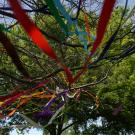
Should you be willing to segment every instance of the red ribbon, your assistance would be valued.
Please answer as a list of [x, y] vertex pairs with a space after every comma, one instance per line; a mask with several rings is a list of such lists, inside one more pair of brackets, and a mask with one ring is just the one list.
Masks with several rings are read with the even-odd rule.
[[27, 71], [24, 67], [16, 51], [14, 46], [5, 34], [1, 31], [0, 32], [0, 42], [2, 43], [8, 54], [11, 58], [13, 62], [17, 68], [26, 78], [30, 78], [30, 76]]
[[3, 101], [15, 96], [21, 92], [13, 92], [12, 94], [5, 96], [0, 96], [0, 101]]
[[2, 101], [6, 100], [7, 101], [3, 103], [5, 104], [2, 104], [1, 108], [2, 106], [2, 108], [7, 106], [8, 105], [9, 105], [15, 101], [19, 98], [24, 95], [32, 92], [39, 88], [43, 87], [47, 82], [48, 84], [48, 80], [43, 80], [45, 81], [41, 82], [38, 84], [33, 88], [28, 89], [20, 92], [13, 92], [11, 95], [3, 96], [0, 97], [0, 101]]
[[87, 60], [89, 60], [91, 55], [92, 56], [95, 53], [101, 42], [103, 38], [106, 28], [112, 12], [114, 5], [116, 0], [105, 0], [104, 3], [103, 7], [99, 21], [97, 29], [97, 37], [95, 41], [90, 55], [88, 59], [87, 57], [86, 63], [84, 64], [84, 68], [80, 71], [78, 73], [73, 79], [73, 77], [70, 70], [64, 65], [59, 61], [55, 53], [51, 47], [48, 43], [46, 39], [41, 33], [37, 27], [35, 25], [29, 18], [22, 9], [17, 0], [9, 0], [9, 2], [11, 6], [16, 17], [25, 30], [31, 38], [38, 46], [41, 50], [42, 49], [45, 54], [46, 52], [46, 54], [57, 62], [59, 66], [63, 68], [67, 76], [67, 79], [70, 85], [71, 84], [73, 83], [86, 71], [88, 62]]
[[97, 31], [97, 37], [94, 43], [93, 47], [91, 51], [91, 56], [95, 53], [100, 44], [101, 43], [104, 36], [105, 31], [108, 23], [111, 16], [111, 14], [113, 10], [114, 5], [116, 1], [117, 0], [105, 0], [104, 3], [100, 17], [98, 24]]

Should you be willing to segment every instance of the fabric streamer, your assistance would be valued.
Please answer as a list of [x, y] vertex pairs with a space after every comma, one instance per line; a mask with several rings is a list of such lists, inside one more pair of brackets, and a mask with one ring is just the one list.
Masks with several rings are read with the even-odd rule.
[[49, 80], [45, 80], [39, 83], [34, 86], [32, 86], [34, 87], [23, 91], [22, 91], [17, 92], [17, 91], [14, 92], [9, 95], [4, 96], [0, 96], [0, 101], [2, 101], [8, 99], [17, 95], [18, 94], [23, 93], [21, 94], [26, 94], [32, 92], [32, 91], [42, 87], [47, 83], [48, 83]]
[[22, 96], [22, 93], [20, 93], [14, 96], [9, 99], [8, 99], [4, 102], [3, 103], [0, 108], [1, 109], [2, 109], [7, 106], [12, 104], [14, 102], [20, 97]]
[[48, 43], [47, 41], [36, 26], [35, 25], [28, 17], [22, 9], [18, 2], [18, 0], [9, 0], [9, 2], [12, 8], [15, 15], [20, 23], [31, 38], [35, 43], [36, 44], [48, 55], [53, 59], [56, 60], [57, 58], [56, 54], [54, 52], [51, 47]]
[[14, 114], [17, 110], [18, 109], [23, 105], [27, 103], [33, 98], [45, 99], [49, 99], [53, 97], [53, 95], [51, 94], [47, 95], [49, 94], [45, 94], [45, 92], [37, 92], [31, 95], [29, 95], [23, 96], [19, 98], [20, 102], [15, 109], [14, 109], [6, 116], [11, 117], [13, 114], [14, 116]]
[[55, 18], [56, 20], [64, 31], [67, 36], [68, 36], [68, 28], [66, 24], [64, 22], [59, 14], [59, 13], [56, 7], [55, 8], [55, 4], [54, 4], [53, 0], [45, 0], [45, 1], [47, 4], [51, 12]]
[[[19, 92], [15, 92], [10, 95], [6, 96], [2, 96], [0, 97], [0, 101], [2, 101], [3, 102], [0, 107], [0, 109], [2, 109], [7, 106], [11, 104], [17, 100], [17, 99], [26, 94], [28, 94], [38, 89], [39, 88], [43, 87], [48, 81], [49, 80], [44, 80], [44, 81], [39, 83], [35, 86], [32, 88]], [[5, 98], [5, 103], [4, 101]]]
[[[59, 67], [63, 68], [65, 73], [67, 77], [67, 81], [68, 81], [70, 85], [79, 79], [82, 74], [86, 71], [90, 62], [91, 58], [95, 53], [100, 45], [103, 39], [105, 31], [106, 31], [107, 25], [111, 16], [112, 11], [116, 0], [104, 0], [104, 2], [100, 17], [97, 28], [97, 35], [92, 49], [90, 52], [88, 57], [87, 57], [82, 70], [81, 70], [73, 77], [69, 68], [64, 65], [59, 59], [52, 48], [49, 44], [45, 37], [42, 34], [36, 25], [31, 21], [27, 15], [22, 9], [20, 5], [17, 0], [8, 0], [11, 6], [16, 17], [24, 29], [33, 41], [41, 50], [57, 63]], [[95, 101], [96, 107], [97, 109], [99, 106], [100, 102], [98, 97], [92, 93], [90, 93], [84, 90], [82, 90], [75, 92], [73, 96], [68, 94], [70, 90], [64, 90], [64, 91], [57, 94], [55, 92], [50, 94], [47, 93], [42, 91], [43, 92], [39, 92], [31, 93], [41, 87], [43, 87], [47, 82], [48, 84], [48, 80], [39, 83], [35, 85], [31, 88], [23, 91], [17, 92], [13, 92], [12, 94], [4, 96], [0, 96], [0, 109], [3, 109], [8, 106], [11, 108], [9, 105], [13, 103], [17, 103], [16, 101], [19, 101], [19, 104], [17, 104], [15, 109], [10, 110], [10, 111], [7, 116], [10, 117], [22, 106], [26, 104], [33, 98], [45, 99], [49, 99], [49, 102], [43, 107], [42, 112], [37, 112], [34, 117], [38, 119], [46, 117], [51, 119], [50, 120], [47, 124], [51, 124], [52, 122], [63, 108], [69, 97], [70, 98], [74, 98], [76, 95], [76, 99], [79, 99], [81, 92], [85, 93], [91, 98]], [[48, 5], [50, 10], [54, 16], [56, 20], [67, 36], [70, 33], [68, 29], [68, 27], [74, 27], [75, 31], [75, 32], [78, 36], [80, 41], [84, 47], [85, 50], [87, 50], [87, 45], [89, 40], [90, 43], [90, 28], [87, 14], [85, 13], [84, 12], [85, 26], [86, 32], [81, 31], [77, 23], [77, 21], [73, 21], [62, 5], [60, 1], [61, 0], [46, 0], [47, 5]], [[23, 66], [16, 52], [14, 47], [4, 33], [0, 31], [0, 41], [3, 45], [15, 64], [17, 68], [25, 77], [30, 78], [29, 74], [27, 72]], [[122, 15], [121, 21], [117, 29], [108, 41], [99, 58], [104, 57], [104, 56], [107, 52], [115, 38], [121, 25], [124, 14]], [[122, 106], [120, 106], [114, 110], [112, 114], [116, 115], [122, 110]], [[64, 17], [68, 21], [68, 26], [67, 26], [61, 18], [59, 14], [60, 11], [61, 13]], [[77, 14], [76, 18], [78, 18], [80, 9], [81, 7], [82, 0], [80, 0]], [[53, 104], [55, 105], [59, 100], [61, 97], [62, 99], [54, 108]], [[0, 113], [0, 117], [2, 118], [4, 117], [2, 113]], [[88, 40], [85, 40], [87, 36]]]
[[27, 103], [31, 98], [26, 98], [28, 99], [21, 99], [20, 103], [18, 104], [16, 108], [11, 111], [7, 116], [8, 117], [10, 117], [14, 115], [17, 110], [18, 109], [23, 105]]
[[[79, 39], [81, 43], [84, 47], [84, 48], [87, 52], [87, 40], [84, 38], [88, 35], [87, 34], [85, 31], [81, 31], [81, 30], [78, 25], [76, 20], [73, 21], [63, 6], [60, 1], [61, 0], [53, 0], [57, 8], [68, 22], [67, 24], [69, 28], [72, 27], [75, 29], [75, 32], [79, 38]], [[74, 34], [74, 32], [69, 32], [69, 36], [70, 35]]]
[[77, 81], [80, 76], [85, 72], [86, 72], [90, 59], [94, 54], [101, 43], [102, 39], [103, 39], [106, 28], [108, 23], [111, 16], [111, 14], [113, 10], [114, 5], [116, 1], [117, 0], [111, 0], [113, 1], [107, 0], [105, 0], [103, 6], [102, 10], [98, 24], [97, 29], [97, 36], [92, 49], [90, 52], [89, 56], [86, 58], [86, 61], [83, 67], [84, 67], [81, 71], [80, 70], [74, 78], [73, 82]]
[[22, 92], [15, 92], [17, 91], [13, 92], [12, 94], [5, 96], [0, 96], [0, 102], [1, 102], [15, 96], [16, 95]]
[[14, 47], [10, 41], [5, 34], [1, 31], [0, 32], [0, 42], [2, 43], [8, 54], [11, 58], [13, 62], [22, 75], [23, 75], [27, 78], [30, 78], [30, 75], [29, 74], [24, 67], [21, 61], [20, 60], [20, 59]]
[[[110, 3], [109, 0], [105, 0], [104, 3], [102, 11], [100, 17], [98, 24], [97, 31], [97, 37], [95, 41], [91, 52], [90, 55], [91, 56], [94, 54], [101, 42], [103, 38], [106, 28], [112, 12], [114, 5], [116, 0], [112, 0]], [[73, 23], [70, 17], [69, 18], [69, 14], [67, 17], [66, 11], [64, 12], [65, 9], [64, 9], [60, 12], [65, 14], [62, 15], [68, 20], [68, 22], [72, 25]], [[87, 65], [86, 67], [87, 63], [85, 63], [83, 70], [78, 73], [76, 77], [75, 77], [73, 82], [78, 79], [81, 74], [85, 72], [83, 71], [86, 71]], [[60, 9], [64, 8], [61, 6], [60, 8], [60, 4], [61, 4], [59, 0], [57, 1], [55, 1], [55, 5], [56, 3], [58, 7], [59, 5], [59, 9]], [[86, 61], [89, 61], [89, 58], [87, 58]]]
[[[45, 105], [42, 112], [39, 112], [34, 115], [36, 119], [46, 118], [50, 118], [50, 119], [47, 125], [51, 124], [52, 122], [63, 108], [64, 105], [68, 99], [68, 92], [69, 92], [68, 90], [64, 90], [64, 91], [59, 93], [57, 96], [49, 101], [46, 106]], [[82, 92], [87, 94], [89, 97], [93, 98], [94, 102], [95, 100], [96, 105], [96, 109], [98, 108], [100, 103], [99, 98], [95, 95], [84, 90], [81, 90], [77, 92], [76, 91], [73, 97], [78, 96], [78, 92]], [[52, 104], [55, 103], [58, 98], [61, 98], [59, 97], [64, 97], [64, 101], [61, 101], [55, 108], [51, 109]]]
[[93, 40], [97, 39], [96, 38], [94, 35], [90, 34], [90, 27], [87, 13], [84, 11], [84, 16], [85, 24], [85, 28], [87, 33], [89, 44], [90, 42], [90, 38]]
[[126, 0], [125, 8], [123, 13], [119, 24], [117, 29], [116, 30], [107, 42], [104, 48], [97, 61], [98, 61], [105, 57], [108, 51], [115, 39], [122, 24], [122, 21], [124, 17], [127, 6], [128, 2], [128, 0]]
[[55, 1], [57, 0], [53, 0], [55, 5], [59, 11], [68, 22], [69, 24], [66, 25], [71, 25], [72, 27], [73, 23], [73, 22], [71, 18], [61, 3], [60, 0]]
[[[35, 118], [39, 119], [40, 118], [47, 117], [51, 117], [54, 113], [54, 112], [50, 110], [52, 104], [56, 102], [56, 100], [62, 96], [65, 98], [66, 101], [66, 95], [67, 97], [66, 93], [67, 95], [68, 90], [66, 90], [60, 93], [55, 97], [50, 100], [47, 104], [47, 105], [43, 107], [43, 111], [41, 112], [39, 112], [35, 114]], [[59, 110], [65, 103], [65, 101], [61, 101], [55, 108], [55, 110]]]
[[[19, 103], [15, 109], [11, 110], [10, 111], [7, 116], [7, 117], [11, 117], [13, 114], [14, 116], [14, 114], [17, 110], [18, 109], [23, 105], [27, 104], [32, 98], [36, 98], [43, 99], [44, 98], [45, 99], [49, 99], [54, 97], [54, 94], [47, 94], [44, 92], [36, 92], [36, 93], [29, 95], [25, 95], [21, 96], [21, 97], [17, 95], [18, 96], [14, 97], [14, 98], [16, 101], [19, 100]], [[9, 101], [8, 101], [9, 104], [11, 102]], [[13, 97], [12, 100], [13, 101]], [[6, 103], [7, 104], [7, 100]], [[4, 118], [3, 116], [2, 118]]]
[[[65, 97], [67, 92], [69, 91], [67, 90], [64, 91], [60, 93], [49, 102], [44, 108], [44, 110], [48, 109], [55, 101], [56, 103], [56, 100], [62, 96], [64, 96]], [[56, 108], [57, 108], [57, 107], [56, 106]]]
[[91, 56], [95, 53], [100, 44], [101, 43], [104, 36], [105, 31], [108, 23], [111, 16], [111, 14], [113, 10], [114, 5], [116, 1], [117, 0], [110, 0], [112, 1], [108, 0], [105, 0], [104, 3], [100, 17], [98, 24], [97, 30], [97, 34], [96, 39], [95, 41], [92, 49], [90, 55]]

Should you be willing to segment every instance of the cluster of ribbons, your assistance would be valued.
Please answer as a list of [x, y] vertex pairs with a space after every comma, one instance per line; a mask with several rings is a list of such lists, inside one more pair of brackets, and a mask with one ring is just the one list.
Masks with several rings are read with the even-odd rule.
[[[2, 110], [2, 111], [0, 114], [0, 118], [2, 119], [4, 118], [13, 116], [18, 109], [22, 106], [25, 105], [34, 98], [35, 99], [45, 100], [46, 98], [47, 102], [45, 106], [40, 109], [43, 111], [34, 112], [34, 117], [39, 120], [45, 117], [48, 118], [52, 117], [57, 111], [58, 110], [62, 108], [67, 101], [71, 98], [75, 98], [75, 100], [79, 100], [81, 92], [87, 94], [89, 98], [92, 98], [96, 105], [96, 108], [98, 108], [100, 103], [98, 97], [92, 93], [86, 91], [82, 89], [73, 90], [72, 93], [75, 93], [71, 95], [71, 92], [68, 90], [62, 90], [62, 92], [59, 92], [59, 87], [56, 88], [56, 90], [51, 90], [47, 88], [49, 87], [45, 87], [48, 82], [48, 80], [46, 80], [42, 82], [37, 84], [33, 87], [26, 90], [21, 91], [17, 92], [16, 91], [6, 96], [0, 96], [0, 110]], [[40, 88], [44, 88], [43, 89], [42, 91], [36, 91]], [[5, 116], [2, 112], [5, 111], [6, 113], [6, 115]], [[54, 106], [53, 104], [55, 104], [55, 108]], [[7, 113], [8, 111], [8, 115]]]
[[[18, 100], [20, 100], [20, 102], [16, 108], [16, 109], [12, 110], [9, 114], [8, 116], [10, 116], [14, 114], [16, 110], [18, 108], [22, 105], [28, 102], [32, 97], [42, 98], [44, 97], [49, 98], [52, 96], [44, 94], [44, 92], [37, 92], [31, 95], [31, 93], [35, 92], [37, 89], [44, 87], [45, 84], [48, 83], [48, 80], [46, 80], [44, 81], [39, 83], [33, 86], [33, 87], [26, 90], [18, 91], [15, 90], [17, 89], [13, 90], [16, 92], [13, 92], [13, 93], [6, 96], [0, 96], [0, 110], [3, 110], [4, 108], [11, 107], [9, 106]], [[2, 114], [1, 115], [2, 117]]]
[[[111, 0], [113, 1], [107, 0], [105, 0], [103, 6], [99, 20], [97, 28], [97, 35], [93, 45], [93, 47], [88, 56], [86, 59], [86, 62], [85, 62], [82, 70], [78, 72], [76, 76], [74, 78], [69, 68], [61, 62], [55, 52], [49, 44], [45, 37], [43, 35], [34, 23], [33, 23], [22, 9], [19, 3], [18, 4], [18, 0], [8, 0], [10, 4], [15, 16], [34, 43], [46, 54], [57, 63], [59, 67], [63, 68], [64, 71], [67, 77], [67, 81], [69, 82], [69, 85], [73, 84], [74, 82], [78, 80], [81, 75], [85, 72], [88, 66], [90, 59], [94, 54], [101, 43], [104, 36], [105, 31], [109, 20], [111, 16], [112, 11], [116, 0]], [[46, 0], [47, 5], [48, 3], [49, 8], [51, 11], [56, 10], [57, 12], [53, 13], [56, 19], [56, 20], [60, 20], [59, 12], [63, 15], [65, 19], [67, 19], [69, 25], [75, 27], [75, 30], [77, 34], [78, 32], [78, 28], [79, 28], [76, 22], [72, 21], [70, 16], [69, 16], [61, 4], [60, 1], [54, 1]], [[64, 30], [65, 32], [69, 34], [67, 27], [65, 26], [68, 26], [61, 21], [59, 23]], [[87, 21], [85, 22], [89, 22], [88, 21], [87, 17], [85, 17]], [[60, 7], [58, 13], [58, 7]], [[83, 39], [82, 37], [79, 39]], [[27, 74], [27, 76], [25, 75], [27, 78], [28, 76]], [[80, 33], [79, 36], [81, 35]], [[88, 27], [88, 24], [87, 25]], [[88, 28], [87, 29], [88, 31]]]
[[[85, 19], [85, 21], [86, 31], [82, 31], [79, 27], [77, 23], [77, 20], [72, 20], [71, 16], [69, 15], [61, 3], [60, 0], [54, 1], [56, 0], [46, 0], [47, 5], [48, 5], [50, 10], [61, 27], [66, 35], [73, 35], [74, 33], [78, 36], [81, 43], [84, 47], [85, 50], [87, 50], [87, 45], [89, 40], [90, 43], [90, 32], [89, 28], [90, 30], [89, 24], [88, 17], [86, 13], [84, 13]], [[65, 24], [60, 15], [58, 14], [61, 13], [66, 20], [67, 22], [67, 24]], [[80, 0], [79, 4], [79, 8], [81, 6], [82, 2], [82, 0]], [[73, 28], [74, 30], [72, 33], [70, 30], [70, 28]], [[96, 38], [92, 35], [91, 34], [92, 39], [94, 39]], [[87, 39], [86, 37], [88, 37], [88, 41]]]
[[[62, 68], [66, 75], [67, 81], [70, 85], [77, 81], [82, 74], [87, 70], [89, 62], [91, 61], [91, 57], [94, 55], [101, 43], [109, 21], [116, 0], [104, 0], [103, 6], [97, 27], [97, 32], [96, 37], [95, 37], [90, 34], [88, 15], [84, 12], [84, 17], [85, 21], [86, 31], [82, 31], [77, 22], [77, 20], [73, 20], [69, 14], [67, 12], [61, 3], [60, 0], [46, 0], [46, 4], [48, 5], [49, 9], [56, 20], [66, 35], [66, 36], [75, 34], [78, 36], [81, 43], [84, 47], [86, 51], [87, 49], [87, 45], [91, 37], [94, 41], [94, 43], [91, 51], [89, 52], [85, 62], [82, 69], [75, 75], [77, 76], [73, 76], [69, 68], [61, 62], [57, 55], [50, 45], [47, 40], [36, 25], [30, 19], [21, 7], [18, 1], [19, 0], [8, 0], [9, 3], [11, 7], [16, 18], [33, 42], [47, 55], [57, 63], [60, 68]], [[83, 90], [77, 90], [73, 96], [68, 95], [69, 90], [63, 90], [63, 92], [56, 94], [55, 92], [51, 93], [42, 91], [43, 92], [33, 92], [39, 88], [44, 86], [48, 81], [45, 81], [38, 84], [32, 88], [21, 92], [15, 92], [10, 95], [0, 97], [0, 108], [3, 109], [7, 107], [11, 108], [10, 107], [10, 105], [14, 103], [18, 100], [19, 102], [15, 109], [11, 110], [8, 115], [8, 116], [12, 116], [16, 111], [19, 107], [27, 103], [33, 98], [45, 99], [43, 98], [49, 99], [49, 101], [45, 107], [44, 107], [42, 112], [37, 113], [36, 117], [48, 116], [52, 116], [53, 115], [55, 111], [51, 111], [51, 105], [56, 102], [57, 99], [62, 98], [64, 99], [56, 106], [55, 110], [59, 109], [60, 108], [67, 102], [68, 98], [75, 97], [77, 98], [81, 92], [87, 93], [90, 96], [94, 99], [98, 108], [99, 102], [99, 101], [97, 97], [92, 94], [89, 94], [87, 91]], [[30, 79], [30, 76], [20, 60], [18, 55], [14, 46], [4, 33], [4, 32], [0, 31], [0, 41], [16, 66], [19, 71], [26, 77], [24, 78]], [[79, 0], [79, 6], [77, 15], [79, 11], [83, 0]], [[71, 29], [72, 28], [73, 28], [74, 32], [70, 31]], [[64, 18], [67, 21], [63, 21]], [[62, 14], [63, 18], [61, 16]]]

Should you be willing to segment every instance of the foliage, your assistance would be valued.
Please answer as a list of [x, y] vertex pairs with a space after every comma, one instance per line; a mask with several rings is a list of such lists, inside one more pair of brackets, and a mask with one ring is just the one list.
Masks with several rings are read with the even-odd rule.
[[[95, 135], [100, 134], [108, 135], [109, 134], [129, 133], [130, 134], [135, 132], [134, 122], [135, 120], [135, 90], [134, 92], [135, 84], [135, 63], [134, 65], [135, 54], [127, 52], [134, 46], [135, 40], [134, 21], [132, 18], [126, 19], [130, 11], [126, 8], [126, 13], [123, 18], [121, 27], [106, 56], [99, 61], [96, 61], [106, 44], [106, 43], [118, 27], [124, 8], [119, 6], [117, 6], [114, 11], [101, 46], [96, 53], [96, 55], [91, 59], [95, 62], [89, 65], [89, 70], [70, 88], [73, 89], [78, 86], [78, 90], [84, 90], [96, 96], [100, 99], [99, 107], [96, 109], [96, 99], [84, 92], [81, 93], [79, 98], [69, 99], [59, 116], [54, 120], [52, 124], [45, 126], [48, 122], [50, 118], [46, 118], [41, 121], [34, 118], [33, 114], [42, 110], [43, 105], [47, 104], [47, 100], [40, 100], [33, 99], [24, 106], [18, 109], [18, 113], [23, 113], [33, 121], [44, 126], [45, 133], [48, 132], [52, 135], [69, 134]], [[57, 64], [45, 55], [33, 44], [24, 31], [17, 22], [15, 25], [9, 24], [10, 30], [5, 32], [15, 47], [23, 64], [30, 74], [33, 81], [30, 83], [19, 73], [11, 59], [5, 51], [1, 51], [4, 47], [0, 44], [0, 91], [0, 95], [7, 95], [17, 90], [18, 91], [25, 90], [31, 87], [37, 83], [45, 79], [51, 78], [51, 81], [46, 85], [55, 92], [57, 87], [64, 89], [68, 89], [68, 84], [67, 84], [62, 70], [58, 68]], [[74, 75], [81, 68], [87, 55], [79, 41], [77, 36], [73, 35], [69, 37], [66, 37], [58, 24], [46, 7], [45, 11], [40, 10], [36, 12], [29, 14], [33, 20], [47, 38], [49, 42], [63, 63], [70, 67]], [[95, 35], [97, 21], [99, 17], [98, 12], [100, 11], [94, 11], [86, 8], [88, 1], [85, 1], [79, 15], [78, 22], [80, 27], [84, 29], [84, 11], [85, 9], [88, 15], [91, 28], [91, 33]], [[1, 123], [5, 123], [9, 126], [14, 125], [24, 125], [26, 126], [20, 130], [23, 130], [30, 127], [30, 123], [18, 115], [14, 115], [8, 123], [5, 121], [0, 121]], [[32, 10], [42, 8], [45, 4], [44, 0], [37, 0], [35, 3], [34, 0], [29, 1], [25, 0], [25, 4]], [[71, 3], [67, 0], [65, 5], [67, 10], [70, 14], [70, 6], [67, 5]], [[114, 110], [121, 106], [123, 108], [115, 115], [113, 115]], [[72, 13], [77, 7], [77, 2], [73, 2]], [[99, 4], [100, 9], [101, 11], [101, 3], [94, 1], [92, 5]], [[100, 121], [101, 125], [97, 125], [96, 121]], [[36, 90], [39, 91], [44, 91], [44, 88]], [[15, 108], [16, 104], [13, 104], [12, 107]], [[7, 114], [6, 109], [4, 114]], [[90, 45], [94, 42], [92, 41], [92, 39]], [[91, 49], [91, 46], [88, 48]], [[15, 87], [19, 86], [19, 88]], [[2, 129], [1, 131], [3, 135]]]

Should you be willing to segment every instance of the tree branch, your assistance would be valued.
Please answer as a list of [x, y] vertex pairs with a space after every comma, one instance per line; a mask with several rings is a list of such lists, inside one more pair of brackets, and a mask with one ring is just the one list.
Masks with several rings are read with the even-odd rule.
[[74, 89], [78, 89], [88, 87], [95, 85], [96, 85], [102, 82], [106, 79], [108, 75], [110, 70], [108, 70], [105, 76], [100, 80], [93, 83], [89, 83], [78, 87], [72, 88], [70, 89], [73, 90]]

